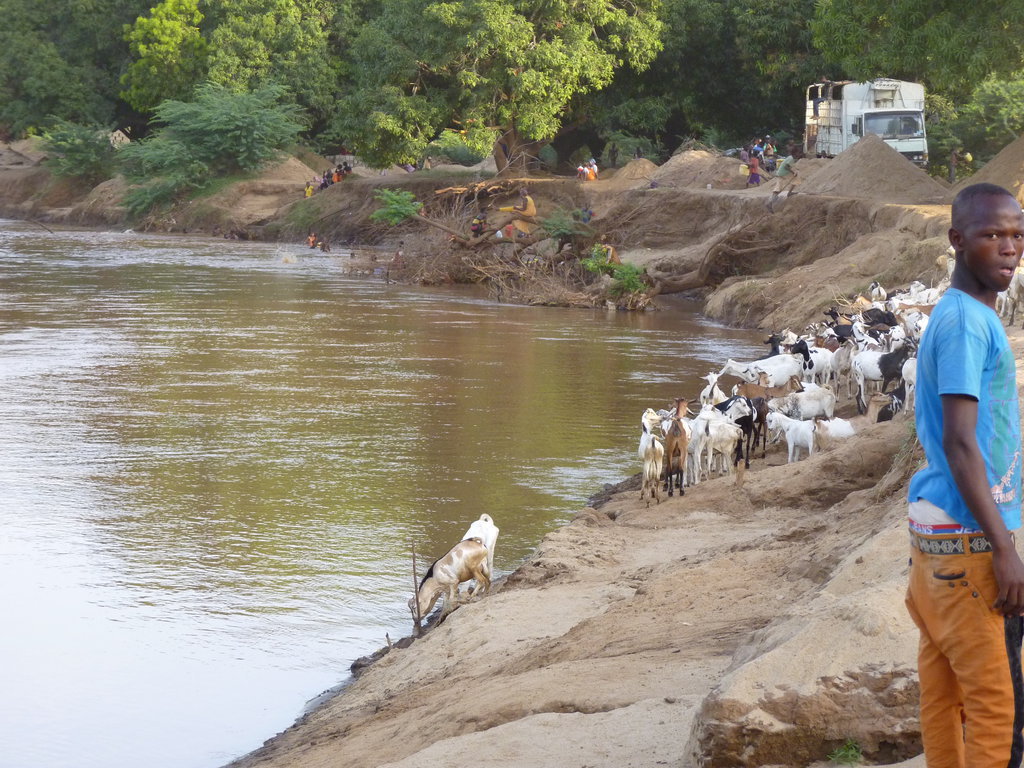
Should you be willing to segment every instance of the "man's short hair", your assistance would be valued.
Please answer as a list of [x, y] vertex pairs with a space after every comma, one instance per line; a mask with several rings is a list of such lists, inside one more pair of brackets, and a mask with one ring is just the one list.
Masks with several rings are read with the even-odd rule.
[[968, 186], [961, 190], [955, 197], [952, 204], [952, 228], [962, 232], [968, 223], [968, 219], [972, 214], [979, 199], [988, 197], [1007, 196], [1016, 202], [1016, 197], [1003, 187], [989, 183], [976, 183]]

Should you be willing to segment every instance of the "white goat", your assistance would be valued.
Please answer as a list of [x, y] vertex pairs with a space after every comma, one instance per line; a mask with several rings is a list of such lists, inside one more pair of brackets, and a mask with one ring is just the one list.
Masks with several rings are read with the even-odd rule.
[[793, 419], [777, 411], [771, 411], [767, 417], [767, 426], [773, 430], [780, 430], [785, 434], [788, 450], [788, 463], [792, 463], [799, 459], [799, 451], [802, 447], [807, 450], [809, 456], [814, 454], [814, 438], [815, 422]]
[[638, 450], [638, 455], [643, 463], [642, 474], [642, 481], [640, 498], [644, 500], [645, 494], [655, 499], [656, 503], [660, 503], [660, 480], [664, 455], [664, 447], [653, 431], [662, 422], [660, 417], [653, 409], [647, 408], [641, 418], [642, 432]]
[[832, 363], [835, 376], [837, 393], [845, 380], [846, 386], [846, 399], [849, 400], [853, 397], [852, 361], [858, 350], [854, 343], [850, 342], [841, 344], [834, 354]]
[[916, 376], [917, 358], [913, 357], [906, 360], [903, 365], [901, 370], [902, 376], [906, 386], [906, 410], [909, 412], [914, 411], [916, 384]]
[[441, 617], [445, 617], [453, 611], [459, 603], [458, 590], [460, 583], [475, 579], [475, 584], [469, 596], [473, 597], [482, 590], [485, 594], [490, 586], [490, 574], [487, 563], [488, 550], [479, 539], [473, 538], [459, 542], [430, 566], [420, 583], [415, 597], [410, 599], [408, 605], [414, 617], [420, 619], [427, 616], [441, 594], [447, 590]]
[[813, 421], [815, 425], [814, 436], [817, 451], [825, 450], [831, 447], [837, 440], [852, 437], [855, 433], [855, 428], [850, 421], [839, 418], [829, 420], [817, 418]]
[[[715, 463], [716, 454], [720, 456], [720, 473], [731, 474], [733, 469], [733, 458], [742, 435], [742, 429], [712, 405], [705, 405], [693, 422], [692, 429], [694, 435], [703, 435], [702, 444], [696, 455], [697, 467], [704, 466], [704, 470], [709, 478]], [[707, 453], [706, 463], [701, 457], [705, 448]]]
[[748, 363], [741, 363], [728, 359], [718, 376], [732, 374], [748, 382], [758, 382], [760, 373], [764, 372], [767, 376], [766, 386], [778, 386], [784, 383], [792, 376], [801, 376], [803, 359], [790, 354], [781, 354]]
[[831, 419], [833, 415], [836, 399], [834, 392], [828, 387], [816, 387], [812, 388], [805, 388], [805, 391], [791, 393], [781, 398], [774, 398], [768, 402], [769, 408], [781, 412], [794, 419], [801, 420], [808, 420], [822, 416]]
[[463, 536], [463, 540], [479, 539], [488, 550], [487, 558], [488, 574], [493, 575], [493, 560], [496, 541], [500, 530], [489, 515], [485, 513], [477, 520], [472, 523]]
[[1008, 324], [1012, 326], [1014, 322], [1017, 307], [1024, 303], [1024, 268], [1018, 266], [1013, 275], [1007, 290], [1000, 295], [1004, 295], [1003, 310], [1000, 314], [1002, 316], [1009, 315]]
[[699, 396], [699, 401], [702, 405], [707, 404], [716, 405], [728, 399], [724, 392], [716, 385], [720, 375], [710, 371], [710, 373], [701, 378], [707, 381], [708, 385], [702, 390]]

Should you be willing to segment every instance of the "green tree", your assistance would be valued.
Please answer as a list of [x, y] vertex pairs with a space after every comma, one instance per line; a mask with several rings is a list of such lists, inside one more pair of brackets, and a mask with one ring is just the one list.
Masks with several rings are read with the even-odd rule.
[[126, 87], [120, 95], [139, 112], [151, 112], [162, 100], [187, 98], [197, 84], [202, 83], [208, 69], [206, 40], [198, 27], [204, 17], [198, 6], [198, 0], [164, 0], [151, 9], [150, 16], [139, 16], [133, 25], [125, 25], [125, 35], [134, 58], [120, 82]]
[[284, 89], [279, 86], [265, 86], [253, 92], [240, 92], [212, 83], [200, 85], [192, 102], [164, 101], [155, 110], [155, 119], [163, 125], [147, 139], [126, 145], [118, 153], [125, 175], [138, 185], [127, 195], [126, 204], [136, 214], [156, 205], [166, 203], [191, 190], [203, 188], [214, 177], [254, 171], [278, 157], [282, 149], [293, 145], [303, 127], [300, 109], [287, 101]]
[[44, 146], [48, 154], [46, 164], [57, 175], [81, 179], [90, 184], [96, 184], [111, 177], [114, 171], [114, 151], [111, 141], [111, 128], [97, 125], [80, 125], [59, 119], [43, 134]]
[[145, 10], [148, 0], [57, 0], [41, 3], [36, 0], [6, 0], [3, 4], [3, 23], [0, 27], [0, 130], [19, 136], [29, 129], [46, 125], [51, 115], [79, 123], [110, 124], [124, 111], [118, 97], [118, 78], [129, 57], [128, 47], [120, 33], [123, 25]]
[[665, 26], [664, 47], [648, 71], [639, 74], [628, 71], [619, 72], [612, 87], [593, 97], [591, 118], [602, 136], [612, 141], [615, 136], [645, 137], [650, 143], [675, 145], [687, 137], [749, 139], [752, 135], [785, 128], [796, 133], [802, 121], [803, 92], [807, 84], [818, 79], [827, 69], [824, 56], [814, 48], [809, 23], [814, 10], [815, 0], [665, 0], [661, 14]]
[[330, 50], [330, 37], [336, 10], [327, 0], [231, 0], [217, 4], [217, 24], [209, 33], [209, 80], [235, 89], [253, 90], [273, 82], [284, 86], [303, 107], [323, 117], [333, 107], [339, 87], [340, 63]]
[[1023, 41], [1019, 29], [1024, 3], [1020, 0], [993, 0], [967, 5], [960, 0], [821, 0], [817, 6], [813, 26], [815, 44], [832, 58], [840, 62], [844, 70], [857, 80], [888, 76], [923, 82], [933, 89], [964, 95], [989, 74], [1008, 75], [1021, 67]]
[[660, 46], [661, 23], [656, 14], [658, 0], [585, 0], [538, 3], [521, 0], [466, 0], [457, 3], [420, 0], [395, 0], [364, 26], [352, 45], [354, 91], [347, 97], [333, 126], [338, 134], [358, 143], [361, 154], [378, 163], [414, 162], [444, 127], [464, 131], [472, 144], [485, 135], [491, 142], [499, 169], [522, 169], [539, 147], [557, 134], [572, 98], [608, 86], [616, 70], [625, 65], [641, 70], [649, 65]]

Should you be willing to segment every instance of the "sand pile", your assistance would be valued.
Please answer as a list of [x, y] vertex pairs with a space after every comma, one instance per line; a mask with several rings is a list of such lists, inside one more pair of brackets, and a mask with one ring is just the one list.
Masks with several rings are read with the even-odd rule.
[[688, 150], [674, 155], [653, 174], [653, 179], [659, 186], [697, 188], [703, 188], [710, 184], [714, 189], [740, 189], [746, 186], [746, 174], [742, 172], [742, 164], [738, 158], [723, 157], [704, 150]]
[[622, 168], [615, 171], [615, 179], [649, 179], [657, 172], [658, 168], [656, 164], [645, 158], [635, 158]]
[[601, 173], [600, 180], [606, 188], [617, 189], [634, 189], [647, 187], [658, 170], [658, 165], [645, 158], [635, 158], [623, 167], [612, 171], [605, 171]]
[[294, 185], [298, 185], [300, 189], [304, 184], [315, 176], [320, 176], [312, 168], [297, 158], [290, 156], [288, 158], [277, 164], [268, 167], [260, 173], [259, 181]]
[[955, 185], [952, 192], [957, 193], [966, 186], [976, 183], [992, 183], [1003, 187], [1015, 194], [1018, 200], [1024, 204], [1024, 136], [1006, 146], [991, 160], [987, 163], [976, 173]]
[[869, 134], [821, 168], [804, 179], [799, 191], [803, 193], [859, 198], [882, 202], [910, 204], [948, 203], [949, 191], [887, 144], [880, 137]]

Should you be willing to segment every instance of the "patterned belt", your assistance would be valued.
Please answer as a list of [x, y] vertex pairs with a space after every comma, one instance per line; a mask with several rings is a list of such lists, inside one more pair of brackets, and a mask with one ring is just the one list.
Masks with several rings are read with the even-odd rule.
[[974, 554], [992, 552], [992, 543], [982, 534], [958, 534], [928, 535], [910, 531], [910, 537], [912, 546], [924, 553], [938, 555]]

